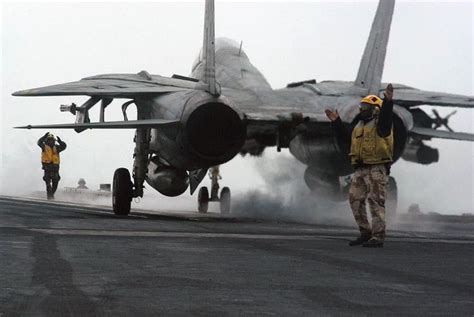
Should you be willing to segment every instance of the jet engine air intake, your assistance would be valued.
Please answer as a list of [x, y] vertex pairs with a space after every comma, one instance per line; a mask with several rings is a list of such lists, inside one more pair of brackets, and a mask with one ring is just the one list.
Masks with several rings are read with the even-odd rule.
[[239, 114], [231, 107], [223, 103], [216, 101], [209, 101], [197, 107], [190, 113], [185, 126], [187, 141], [192, 151], [197, 155], [203, 159], [226, 161], [230, 159], [236, 155], [242, 147], [245, 140], [245, 127]]

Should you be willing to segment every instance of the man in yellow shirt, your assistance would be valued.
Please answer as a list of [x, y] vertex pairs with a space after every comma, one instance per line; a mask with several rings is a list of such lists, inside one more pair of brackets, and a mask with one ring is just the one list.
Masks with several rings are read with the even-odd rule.
[[62, 141], [59, 137], [55, 138], [54, 135], [48, 132], [38, 140], [38, 145], [42, 150], [41, 160], [44, 173], [43, 179], [46, 184], [47, 199], [49, 200], [54, 199], [54, 195], [57, 189], [60, 178], [59, 172], [60, 162], [60, 155], [59, 153], [66, 149], [66, 143]]
[[[354, 171], [349, 192], [349, 200], [354, 217], [360, 231], [360, 236], [348, 244], [352, 246], [361, 245], [365, 247], [383, 247], [385, 236], [385, 205], [386, 193], [391, 163], [393, 162], [393, 88], [390, 83], [384, 92], [385, 97], [383, 101], [378, 96], [372, 95], [367, 96], [362, 99], [359, 106], [359, 113], [355, 120], [356, 125], [350, 134], [336, 111], [326, 110], [326, 114], [332, 122], [338, 141], [344, 144], [350, 143], [350, 151], [349, 155]], [[372, 219], [372, 225], [368, 223], [366, 207], [366, 199], [370, 208]]]

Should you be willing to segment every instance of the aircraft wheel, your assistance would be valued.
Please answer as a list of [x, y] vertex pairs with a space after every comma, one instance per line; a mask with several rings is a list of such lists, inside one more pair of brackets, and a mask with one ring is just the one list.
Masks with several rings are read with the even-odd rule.
[[129, 171], [125, 168], [120, 168], [115, 171], [113, 180], [112, 199], [113, 210], [114, 214], [119, 215], [128, 215], [130, 212], [131, 204], [133, 189], [133, 182], [132, 184]]
[[207, 213], [208, 209], [209, 201], [209, 193], [207, 187], [201, 187], [198, 194], [198, 209], [199, 213]]
[[390, 220], [395, 220], [397, 215], [398, 197], [398, 191], [397, 184], [395, 178], [390, 176], [388, 182], [387, 189], [386, 206], [386, 210], [387, 218]]
[[228, 187], [224, 187], [221, 192], [220, 199], [220, 208], [221, 214], [229, 214], [231, 209], [231, 193], [229, 188]]

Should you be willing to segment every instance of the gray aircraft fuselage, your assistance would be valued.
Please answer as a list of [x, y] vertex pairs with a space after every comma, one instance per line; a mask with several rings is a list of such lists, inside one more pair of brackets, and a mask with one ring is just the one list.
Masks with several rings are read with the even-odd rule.
[[[221, 95], [218, 99], [224, 101], [229, 107], [229, 113], [235, 112], [236, 117], [242, 118], [242, 113], [255, 112], [291, 112], [312, 113], [324, 122], [329, 122], [323, 111], [328, 108], [337, 109], [343, 121], [350, 125], [359, 111], [360, 95], [355, 94], [352, 82], [330, 81], [313, 84], [304, 84], [298, 87], [273, 90], [263, 75], [250, 62], [248, 57], [235, 41], [227, 39], [216, 39], [216, 78], [222, 87]], [[188, 147], [182, 147], [180, 140], [189, 121], [188, 115], [196, 110], [194, 106], [205, 104], [214, 98], [208, 94], [193, 91], [166, 95], [150, 100], [136, 101], [140, 108], [150, 108], [150, 113], [143, 118], [179, 119], [186, 124], [178, 131], [171, 131], [152, 129], [150, 149], [156, 153], [168, 164], [178, 169], [191, 170], [222, 164], [230, 160], [241, 151], [242, 142], [247, 141], [253, 137], [240, 129], [246, 129], [245, 123], [240, 127], [238, 122], [234, 123], [236, 128], [232, 129], [219, 126], [219, 115], [215, 113], [221, 108], [227, 107], [220, 104], [216, 106], [208, 122], [200, 121], [200, 134], [209, 125], [218, 125], [204, 137], [202, 143], [206, 143], [211, 153], [213, 148], [218, 148], [225, 143], [235, 151], [223, 150], [224, 155], [216, 157], [216, 152], [206, 157], [205, 153], [197, 153]], [[346, 153], [339, 148], [332, 132], [315, 140], [309, 133], [303, 133], [294, 138], [289, 145], [290, 151], [295, 157], [306, 165], [316, 167], [325, 173], [340, 176], [351, 173], [351, 166]], [[400, 158], [407, 136], [403, 132], [410, 128], [413, 123], [409, 114], [404, 108], [395, 106], [395, 145], [399, 150], [395, 152], [395, 159]], [[202, 67], [198, 56], [193, 66], [191, 78], [202, 79]], [[255, 141], [263, 146], [274, 146], [276, 141], [274, 137], [269, 139]], [[221, 120], [228, 126], [232, 120]], [[239, 146], [232, 147], [232, 140]], [[242, 135], [247, 135], [247, 140], [242, 139]], [[184, 144], [188, 141], [183, 137]]]

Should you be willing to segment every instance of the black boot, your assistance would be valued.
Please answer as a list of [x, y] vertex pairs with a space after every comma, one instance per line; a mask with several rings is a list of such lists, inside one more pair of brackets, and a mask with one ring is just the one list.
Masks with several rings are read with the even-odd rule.
[[363, 242], [363, 247], [378, 248], [379, 248], [383, 247], [384, 243], [383, 240], [375, 238], [373, 238], [368, 241], [364, 243]]
[[354, 240], [350, 241], [349, 244], [351, 246], [355, 246], [360, 245], [365, 243], [371, 239], [371, 236], [369, 235], [360, 235], [359, 237]]

